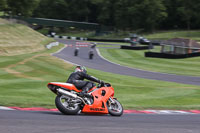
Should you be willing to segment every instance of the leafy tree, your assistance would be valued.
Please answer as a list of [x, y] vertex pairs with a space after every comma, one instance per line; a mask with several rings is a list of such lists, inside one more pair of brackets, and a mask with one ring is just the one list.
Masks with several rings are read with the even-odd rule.
[[199, 17], [199, 11], [200, 5], [199, 0], [178, 0], [181, 4], [177, 9], [178, 14], [180, 15], [180, 19], [187, 25], [187, 29], [190, 30], [192, 24], [192, 20], [197, 20], [198, 18], [196, 17]]
[[7, 0], [0, 0], [0, 11], [4, 11], [7, 6]]
[[37, 17], [49, 18], [69, 20], [76, 21], [85, 21], [99, 23], [103, 25], [115, 27], [118, 29], [129, 30], [135, 30], [142, 29], [146, 31], [153, 31], [158, 28], [166, 29], [181, 28], [185, 28], [189, 29], [194, 28], [200, 28], [200, 13], [200, 5], [199, 0], [136, 0], [0, 0], [0, 10], [9, 11], [13, 15], [17, 15]]
[[[116, 26], [121, 29], [126, 30], [137, 29], [138, 27], [138, 23], [136, 22], [140, 21], [137, 19], [140, 17], [138, 17], [136, 12], [135, 11], [135, 0], [129, 1], [131, 0], [118, 0], [118, 2], [116, 4], [116, 9], [115, 18]], [[135, 17], [136, 15], [137, 17]]]
[[36, 17], [41, 17], [57, 19], [73, 20], [76, 21], [88, 21], [88, 16], [90, 12], [89, 7], [88, 9], [89, 0], [54, 0], [55, 1], [49, 0], [41, 0], [41, 1], [38, 8], [35, 10], [34, 15]]
[[100, 8], [101, 8], [100, 13], [97, 19], [98, 19], [99, 22], [109, 26], [114, 26], [115, 24], [115, 20], [116, 8], [115, 6], [118, 0], [101, 0], [103, 1], [98, 1]]
[[66, 14], [67, 4], [65, 1], [66, 0], [41, 0], [38, 7], [34, 12], [33, 16], [36, 17], [50, 18], [59, 19], [64, 19], [66, 18]]
[[162, 0], [142, 0], [144, 1], [137, 0], [135, 5], [131, 8], [130, 8], [129, 12], [132, 12], [132, 15], [136, 18], [138, 18], [139, 22], [139, 28], [143, 28], [147, 31], [153, 31], [158, 26], [161, 21], [167, 17], [166, 9], [164, 5]]
[[77, 21], [83, 21], [96, 22], [104, 25], [111, 26], [126, 30], [136, 29], [143, 28], [146, 30], [153, 30], [159, 23], [162, 20], [167, 16], [164, 5], [163, 6], [162, 0], [53, 0], [55, 1], [47, 0], [41, 0], [40, 4], [34, 14], [35, 17], [43, 17], [61, 19]]
[[116, 13], [116, 20], [117, 26], [122, 28], [125, 29], [143, 29], [147, 31], [153, 31], [159, 24], [163, 19], [167, 17], [166, 9], [164, 5], [162, 0], [131, 0], [133, 1], [127, 0], [119, 0], [117, 4], [116, 10], [117, 9], [118, 9]]
[[65, 0], [66, 2], [67, 4], [68, 2], [67, 12], [66, 12], [68, 16], [68, 17], [70, 20], [81, 21], [88, 21], [88, 16], [90, 12], [89, 7], [88, 9], [89, 0]]
[[185, 29], [196, 28], [200, 28], [199, 24], [200, 22], [200, 18], [199, 14], [200, 10], [200, 5], [199, 0], [165, 0], [164, 2], [164, 6], [165, 4], [167, 10], [168, 16], [163, 22], [162, 21], [161, 28], [168, 29], [172, 29], [176, 28], [183, 29], [183, 28]]
[[160, 27], [164, 29], [168, 29], [179, 28], [181, 23], [181, 20], [179, 19], [180, 15], [177, 12], [177, 7], [181, 6], [179, 5], [181, 4], [177, 1], [179, 0], [164, 0], [164, 4], [166, 8], [166, 12], [168, 13], [168, 17], [167, 15], [166, 19], [163, 20]]
[[11, 13], [13, 15], [19, 15], [27, 17], [27, 16], [31, 16], [33, 12], [38, 5], [39, 4], [39, 0], [7, 0], [8, 8], [8, 9]]

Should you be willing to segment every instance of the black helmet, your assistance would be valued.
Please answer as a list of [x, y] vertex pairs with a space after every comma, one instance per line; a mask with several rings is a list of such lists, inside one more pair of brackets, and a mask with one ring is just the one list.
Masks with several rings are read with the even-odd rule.
[[75, 72], [79, 72], [77, 71], [87, 73], [87, 71], [85, 67], [83, 66], [78, 66], [75, 68]]

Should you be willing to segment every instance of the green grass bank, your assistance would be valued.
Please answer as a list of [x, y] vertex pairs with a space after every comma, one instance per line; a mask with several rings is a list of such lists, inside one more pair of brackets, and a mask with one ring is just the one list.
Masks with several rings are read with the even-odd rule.
[[26, 26], [2, 19], [0, 19], [0, 55], [6, 55], [11, 56], [21, 54], [31, 53], [44, 50], [45, 48], [44, 44], [48, 44], [48, 43], [53, 41], [53, 39], [48, 38], [41, 34]]

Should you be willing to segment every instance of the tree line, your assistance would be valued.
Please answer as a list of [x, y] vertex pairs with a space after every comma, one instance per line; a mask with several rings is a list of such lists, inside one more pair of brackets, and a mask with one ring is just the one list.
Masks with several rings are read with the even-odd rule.
[[134, 30], [153, 31], [157, 29], [196, 29], [200, 28], [200, 4], [199, 0], [0, 0], [0, 10], [6, 14], [14, 16], [14, 15], [28, 17], [35, 17], [57, 19], [76, 21], [80, 21], [98, 23], [102, 25], [115, 27], [115, 29], [128, 30]]

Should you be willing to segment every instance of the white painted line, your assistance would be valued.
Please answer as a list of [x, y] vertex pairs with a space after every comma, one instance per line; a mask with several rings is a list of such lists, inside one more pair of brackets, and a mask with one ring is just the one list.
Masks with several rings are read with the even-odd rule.
[[154, 112], [156, 114], [195, 114], [193, 113], [184, 111], [176, 110], [145, 110], [147, 111]]
[[[109, 60], [103, 57], [100, 53], [100, 52], [98, 48], [96, 48], [97, 54], [103, 59], [113, 64], [121, 66], [122, 65], [112, 62]], [[126, 67], [126, 66], [125, 65], [125, 67]], [[129, 67], [128, 66], [128, 68], [129, 68]]]
[[54, 53], [53, 53], [50, 55], [55, 54], [61, 52], [61, 51], [68, 46], [65, 45], [64, 47]]
[[1, 106], [0, 106], [0, 110], [15, 110], [7, 107]]

